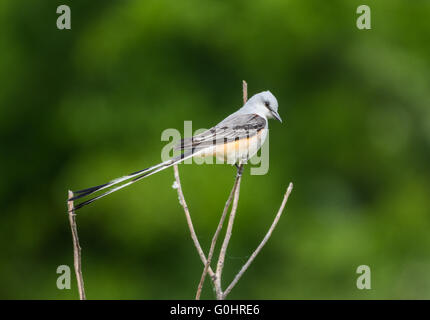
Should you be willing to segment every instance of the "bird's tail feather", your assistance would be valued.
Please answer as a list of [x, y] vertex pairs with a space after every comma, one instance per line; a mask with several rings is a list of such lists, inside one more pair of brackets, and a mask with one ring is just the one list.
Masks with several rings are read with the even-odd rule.
[[71, 201], [85, 197], [123, 182], [128, 181], [105, 192], [95, 197], [78, 204], [74, 208], [75, 211], [95, 201], [112, 193], [128, 186], [138, 181], [151, 175], [161, 171], [181, 162], [195, 155], [194, 151], [189, 151], [180, 155], [169, 160], [156, 165], [130, 174], [113, 180], [107, 183], [93, 187], [88, 188], [81, 190], [75, 191], [72, 193], [76, 196], [68, 200]]
[[94, 193], [110, 187], [125, 181], [142, 174], [149, 171], [153, 170], [165, 164], [165, 162], [160, 163], [160, 164], [140, 170], [119, 178], [114, 179], [107, 183], [77, 191], [73, 191], [74, 197], [69, 201], [71, 201], [90, 195]]

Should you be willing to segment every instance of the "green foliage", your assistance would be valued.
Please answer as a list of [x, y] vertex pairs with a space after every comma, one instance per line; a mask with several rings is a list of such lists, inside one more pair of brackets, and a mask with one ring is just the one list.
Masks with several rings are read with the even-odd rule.
[[[250, 95], [269, 88], [278, 99], [284, 124], [270, 123], [270, 173], [261, 177], [244, 174], [237, 219], [226, 261], [224, 280], [229, 282], [265, 234], [279, 206], [288, 183], [293, 180], [295, 186], [283, 217], [269, 242], [231, 294], [229, 298], [370, 298], [430, 298], [430, 212], [430, 120], [429, 1], [383, 0], [366, 3], [372, 8], [372, 30], [362, 31], [355, 27], [357, 1], [204, 1], [136, 1], [1, 1], [0, 6], [0, 119], [2, 178], [0, 182], [1, 224], [0, 298], [70, 299], [78, 297], [74, 279], [72, 291], [56, 289], [57, 265], [72, 264], [72, 246], [65, 205], [67, 190], [84, 188], [159, 162], [163, 143], [159, 137], [165, 128], [183, 129], [183, 120], [193, 120], [194, 129], [211, 126], [241, 106], [241, 79], [248, 81]], [[171, 186], [174, 180], [172, 170], [167, 170], [81, 210], [77, 219], [83, 253], [83, 269], [88, 298], [155, 299], [192, 299], [203, 268], [190, 239], [181, 207]], [[235, 169], [229, 166], [179, 166], [184, 190], [202, 246], [206, 251], [233, 182]], [[372, 271], [372, 291], [360, 291], [355, 287], [357, 265], [368, 264]], [[57, 30], [55, 23], [58, 4], [70, 4], [72, 13], [72, 30]], [[202, 297], [214, 298], [208, 281]]]

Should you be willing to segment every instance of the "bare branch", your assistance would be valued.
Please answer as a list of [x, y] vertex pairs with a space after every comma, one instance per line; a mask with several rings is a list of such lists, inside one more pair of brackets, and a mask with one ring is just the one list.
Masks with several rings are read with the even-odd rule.
[[[197, 236], [194, 229], [192, 221], [182, 190], [179, 175], [177, 164], [173, 165], [174, 170], [174, 174], [177, 185], [177, 191], [180, 202], [184, 210], [188, 226], [190, 231], [191, 237], [197, 250], [200, 257], [204, 265], [208, 264], [207, 263], [207, 260], [198, 240]], [[212, 278], [215, 275], [212, 269], [209, 266], [208, 271], [209, 274]]]
[[217, 264], [216, 273], [216, 283], [215, 289], [219, 288], [219, 292], [217, 292], [217, 299], [221, 300], [223, 298], [223, 294], [221, 288], [222, 287], [221, 282], [222, 272], [224, 264], [227, 248], [232, 234], [232, 230], [237, 209], [239, 199], [241, 178], [243, 169], [243, 163], [238, 168], [236, 179], [237, 181], [237, 186], [235, 190], [232, 209], [229, 218], [226, 234], [221, 248], [220, 253]]
[[68, 209], [69, 221], [72, 233], [73, 240], [74, 256], [74, 266], [77, 282], [80, 300], [86, 300], [83, 277], [81, 267], [81, 248], [79, 242], [76, 220], [76, 216], [74, 210], [74, 202], [69, 200], [73, 198], [73, 192], [69, 190], [68, 195]]
[[[196, 296], [196, 300], [199, 300], [206, 275], [211, 262], [218, 237], [221, 230], [222, 230], [223, 224], [229, 208], [238, 185], [239, 176], [236, 176], [235, 182], [229, 196], [224, 208], [223, 212], [216, 230], [211, 243], [210, 250], [208, 255], [207, 262], [202, 273], [199, 285], [197, 291]], [[222, 291], [219, 289], [215, 291]], [[215, 280], [215, 278], [212, 279]]]
[[243, 266], [234, 279], [224, 292], [223, 299], [228, 295], [237, 283], [241, 277], [256, 257], [266, 243], [269, 239], [279, 220], [282, 214], [291, 192], [294, 184], [290, 183], [287, 189], [283, 199], [282, 203], [274, 220], [271, 226], [262, 241], [256, 249], [252, 254], [248, 260]]
[[[215, 248], [216, 243], [218, 239], [219, 233], [221, 232], [224, 222], [226, 216], [232, 200], [235, 194], [240, 181], [240, 176], [241, 175], [237, 174], [235, 179], [234, 184], [226, 203], [217, 228], [213, 237], [209, 251], [208, 259], [201, 275], [199, 284], [197, 290], [196, 296], [196, 300], [199, 300], [202, 290], [203, 286], [206, 276], [208, 267], [210, 266]], [[244, 79], [242, 82], [243, 104], [245, 104], [248, 99], [248, 85]], [[216, 280], [217, 277], [213, 277], [212, 279], [214, 283], [215, 289], [217, 296], [222, 296], [221, 282]]]
[[[212, 239], [208, 257], [206, 258], [197, 238], [181, 187], [177, 165], [174, 165], [174, 170], [179, 200], [184, 210], [192, 239], [204, 265], [204, 267], [196, 293], [196, 300], [200, 299], [202, 288], [208, 272], [213, 283], [217, 300], [224, 300], [249, 267], [269, 239], [281, 216], [293, 187], [292, 183], [289, 184], [280, 208], [271, 226], [262, 241], [223, 293], [221, 282], [226, 253], [231, 237], [239, 200], [241, 180], [244, 164], [240, 163], [237, 167], [237, 173], [233, 187], [226, 203], [216, 230]], [[233, 201], [233, 203], [229, 218], [225, 237], [220, 250], [215, 272], [210, 267], [217, 241], [222, 228], [230, 206]], [[243, 99], [244, 105], [247, 101], [247, 83], [243, 81]]]
[[[238, 170], [233, 188], [226, 203], [222, 214], [217, 228], [211, 242], [210, 250], [208, 256], [207, 262], [202, 273], [201, 277], [196, 294], [196, 300], [200, 299], [201, 292], [208, 269], [212, 260], [213, 255], [216, 244], [219, 234], [222, 229], [224, 221], [231, 203], [233, 197], [240, 186], [240, 182], [242, 169], [242, 165]], [[212, 278], [217, 296], [218, 297], [222, 297], [222, 291], [220, 277], [221, 279], [221, 273], [213, 277]], [[247, 94], [248, 96], [247, 87], [247, 83], [244, 79], [242, 83], [243, 95], [243, 103], [245, 104], [247, 101]]]
[[247, 87], [247, 83], [244, 79], [242, 83], [243, 91], [243, 103], [246, 104], [248, 95]]

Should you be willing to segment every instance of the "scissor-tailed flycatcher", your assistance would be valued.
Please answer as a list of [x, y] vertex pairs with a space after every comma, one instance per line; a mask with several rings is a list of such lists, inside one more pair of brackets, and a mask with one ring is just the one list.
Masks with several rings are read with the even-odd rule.
[[244, 163], [254, 155], [256, 154], [266, 139], [268, 127], [268, 119], [274, 118], [282, 122], [281, 118], [278, 113], [278, 103], [273, 94], [268, 91], [264, 91], [251, 97], [240, 109], [226, 118], [218, 124], [210, 129], [198, 135], [184, 139], [174, 148], [184, 151], [181, 155], [156, 165], [130, 174], [116, 179], [104, 184], [74, 192], [75, 196], [70, 201], [91, 195], [97, 192], [108, 188], [115, 185], [119, 185], [95, 197], [76, 205], [75, 210], [80, 208], [140, 180], [165, 169], [186, 159], [197, 156], [202, 157], [215, 156], [222, 159], [227, 160], [227, 163], [236, 164]]

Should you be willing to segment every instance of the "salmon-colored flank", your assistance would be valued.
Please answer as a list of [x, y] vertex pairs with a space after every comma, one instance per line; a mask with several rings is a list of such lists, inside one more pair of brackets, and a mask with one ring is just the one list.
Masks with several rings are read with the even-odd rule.
[[261, 136], [264, 129], [262, 129], [257, 132], [257, 134], [251, 137], [229, 142], [225, 144], [213, 146], [215, 147], [211, 150], [209, 150], [200, 155], [200, 157], [208, 157], [215, 156], [219, 158], [225, 158], [230, 157], [234, 154], [236, 154], [240, 157], [239, 155], [249, 153], [247, 152], [253, 153], [252, 150], [257, 150], [262, 143]]

